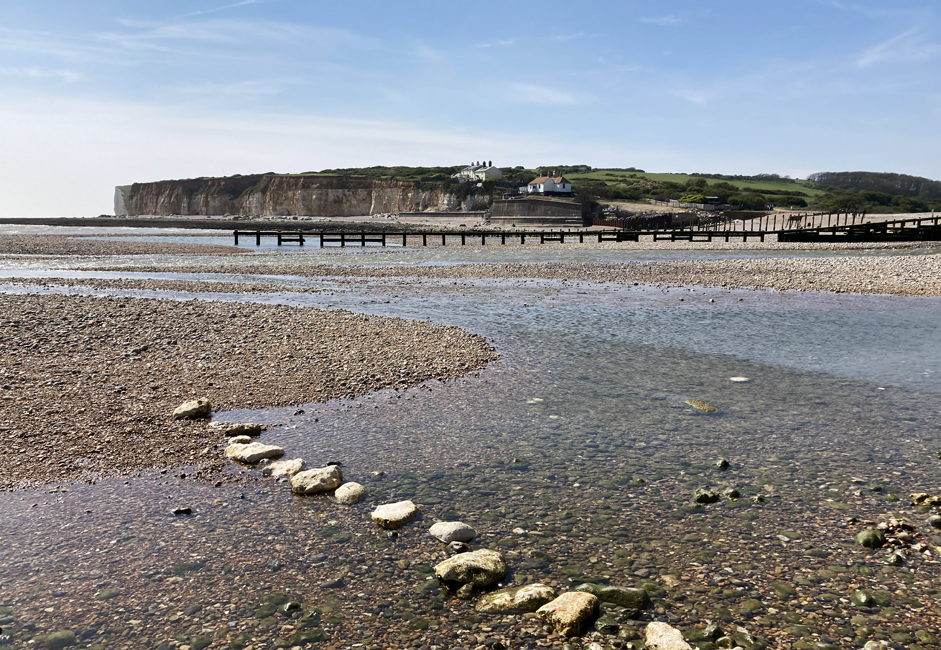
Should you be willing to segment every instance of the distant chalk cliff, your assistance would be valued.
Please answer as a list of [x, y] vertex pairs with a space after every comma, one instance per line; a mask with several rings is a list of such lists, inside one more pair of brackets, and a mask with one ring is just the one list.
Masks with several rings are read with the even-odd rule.
[[163, 181], [118, 186], [115, 191], [114, 209], [117, 216], [221, 215], [250, 216], [346, 216], [425, 211], [467, 211], [486, 197], [471, 195], [462, 200], [439, 189], [424, 189], [420, 182], [335, 176], [261, 174], [257, 175]]

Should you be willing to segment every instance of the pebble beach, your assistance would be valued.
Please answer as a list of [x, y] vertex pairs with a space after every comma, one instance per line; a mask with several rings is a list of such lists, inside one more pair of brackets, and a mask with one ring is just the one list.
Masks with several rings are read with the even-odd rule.
[[[80, 244], [0, 238], [0, 250], [11, 257], [0, 286], [0, 415], [3, 539], [0, 555], [0, 642], [16, 647], [145, 648], [168, 650], [291, 648], [637, 649], [662, 622], [696, 648], [939, 648], [941, 531], [929, 518], [938, 510], [910, 493], [941, 494], [936, 415], [941, 409], [935, 385], [869, 379], [850, 365], [840, 372], [679, 347], [710, 317], [741, 324], [736, 337], [758, 336], [766, 322], [807, 328], [801, 309], [818, 310], [832, 328], [873, 312], [860, 331], [891, 327], [878, 314], [896, 311], [910, 332], [929, 332], [941, 290], [941, 259], [932, 247], [847, 247], [785, 257], [753, 253], [742, 258], [636, 262], [569, 262], [370, 265], [369, 253], [259, 254], [225, 246], [89, 240]], [[363, 485], [365, 499], [349, 505], [325, 494], [295, 495], [289, 479], [224, 457], [228, 439], [207, 420], [175, 420], [173, 408], [197, 396], [210, 399], [214, 422], [258, 422], [265, 428], [257, 439], [314, 468], [336, 464], [346, 481]], [[598, 610], [573, 633], [546, 613], [484, 604], [494, 590], [539, 584], [554, 596], [579, 593]], [[479, 549], [500, 554], [506, 575], [466, 590], [435, 578], [441, 563]], [[433, 523], [461, 521], [475, 532], [463, 550], [428, 535]], [[412, 501], [418, 510], [394, 530], [373, 521], [378, 506]], [[30, 255], [51, 257], [46, 268], [77, 273], [78, 277], [31, 277], [14, 266]], [[636, 332], [663, 326], [684, 332], [663, 344], [619, 326], [640, 317]], [[874, 549], [858, 541], [870, 529], [884, 533]], [[212, 273], [213, 280], [138, 275]], [[132, 278], [81, 277], [81, 272], [136, 274]]]

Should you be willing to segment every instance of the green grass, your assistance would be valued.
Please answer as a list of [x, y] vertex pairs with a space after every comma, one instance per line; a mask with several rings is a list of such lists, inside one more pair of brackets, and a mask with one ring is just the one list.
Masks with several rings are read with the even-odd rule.
[[[645, 178], [654, 181], [667, 181], [679, 183], [684, 183], [696, 175], [679, 173], [619, 172], [599, 170], [584, 174], [566, 174], [566, 178], [574, 182], [581, 180], [601, 180], [609, 183], [630, 182], [633, 177]], [[804, 180], [785, 181], [763, 180], [741, 180], [729, 179], [725, 181], [744, 190], [753, 190], [759, 192], [766, 190], [775, 190], [795, 192], [803, 192], [812, 198], [826, 193], [825, 191], [817, 188], [812, 182]], [[712, 184], [725, 180], [708, 178], [707, 183]]]

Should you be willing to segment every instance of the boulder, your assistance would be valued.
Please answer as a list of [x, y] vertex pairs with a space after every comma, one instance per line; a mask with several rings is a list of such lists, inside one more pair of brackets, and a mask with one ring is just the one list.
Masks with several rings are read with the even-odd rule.
[[297, 458], [295, 459], [278, 461], [270, 464], [267, 469], [270, 470], [270, 476], [279, 477], [283, 476], [292, 477], [302, 471], [304, 463], [303, 459]]
[[340, 486], [342, 479], [342, 472], [338, 466], [328, 466], [327, 467], [312, 469], [300, 472], [294, 475], [290, 480], [292, 491], [297, 494], [308, 494], [325, 492], [333, 490]]
[[873, 549], [881, 548], [886, 542], [886, 536], [881, 530], [874, 528], [869, 528], [858, 533], [856, 537], [857, 543], [866, 548]]
[[496, 583], [505, 577], [507, 570], [506, 562], [500, 553], [484, 549], [456, 555], [438, 564], [434, 569], [436, 577], [443, 582], [466, 584], [472, 584], [479, 587], [485, 587]]
[[585, 583], [575, 587], [575, 591], [589, 593], [595, 596], [601, 601], [634, 610], [644, 611], [650, 603], [650, 597], [647, 591], [643, 589], [617, 586], [601, 585]]
[[217, 430], [221, 435], [230, 437], [243, 435], [251, 437], [258, 437], [264, 429], [263, 425], [256, 423], [240, 423], [212, 422], [209, 426], [213, 429]]
[[705, 504], [710, 504], [718, 502], [720, 498], [719, 494], [707, 488], [699, 488], [693, 492], [693, 498], [696, 503]]
[[704, 413], [714, 413], [718, 410], [713, 406], [702, 400], [695, 399], [693, 400], [686, 400], [685, 403], [697, 410]]
[[229, 438], [228, 443], [229, 445], [240, 444], [248, 444], [252, 442], [252, 437], [245, 435], [232, 436], [234, 437]]
[[173, 417], [176, 419], [201, 419], [208, 418], [211, 413], [211, 405], [209, 399], [204, 396], [195, 400], [189, 401], [182, 404], [173, 411]]
[[557, 595], [554, 589], [542, 584], [533, 584], [523, 586], [503, 589], [482, 595], [476, 606], [477, 611], [491, 613], [514, 612], [522, 611], [527, 612], [533, 612], [543, 605], [555, 599]]
[[441, 542], [448, 544], [455, 541], [460, 542], [471, 542], [476, 536], [476, 531], [469, 525], [459, 522], [437, 522], [430, 528], [429, 533]]
[[400, 502], [382, 505], [376, 508], [371, 514], [371, 519], [381, 527], [392, 530], [400, 528], [413, 519], [418, 513], [418, 509], [412, 501], [407, 500]]
[[336, 489], [335, 497], [338, 502], [344, 504], [354, 504], [363, 499], [366, 493], [364, 486], [355, 482], [350, 482], [342, 485]]
[[256, 442], [246, 444], [237, 444], [229, 445], [225, 450], [225, 455], [230, 458], [236, 461], [249, 464], [253, 464], [265, 458], [278, 458], [284, 454], [284, 450], [280, 447], [273, 445], [267, 445]]
[[581, 634], [586, 627], [598, 614], [600, 605], [598, 599], [591, 594], [584, 592], [567, 592], [539, 608], [536, 613], [551, 626], [559, 634], [566, 636], [575, 636]]
[[681, 632], [677, 629], [665, 623], [655, 621], [648, 624], [645, 633], [645, 645], [648, 650], [692, 650], [692, 647], [685, 641]]

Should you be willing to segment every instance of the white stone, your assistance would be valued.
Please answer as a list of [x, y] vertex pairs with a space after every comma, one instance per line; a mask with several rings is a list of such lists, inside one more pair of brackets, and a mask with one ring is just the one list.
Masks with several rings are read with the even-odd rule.
[[507, 568], [505, 560], [500, 553], [485, 549], [481, 549], [473, 552], [456, 555], [442, 562], [435, 566], [435, 574], [441, 581], [465, 584], [471, 583], [482, 588], [498, 582], [506, 575]]
[[598, 598], [587, 592], [567, 592], [562, 594], [557, 598], [539, 608], [536, 613], [554, 628], [557, 633], [569, 637], [581, 634], [588, 622], [598, 615], [600, 604]]
[[209, 417], [211, 413], [211, 405], [209, 399], [204, 396], [195, 400], [189, 401], [182, 404], [173, 411], [173, 417], [176, 419], [200, 419]]
[[229, 438], [228, 443], [229, 445], [242, 444], [249, 444], [252, 440], [250, 436], [244, 435], [240, 435]]
[[272, 463], [267, 466], [272, 476], [277, 477], [285, 476], [292, 477], [302, 471], [304, 463], [303, 459], [296, 458], [289, 460], [283, 460]]
[[477, 611], [497, 613], [503, 612], [522, 611], [533, 612], [543, 605], [555, 599], [557, 595], [554, 589], [542, 584], [531, 584], [525, 586], [503, 589], [483, 595], [478, 601], [476, 607]]
[[331, 465], [326, 467], [307, 470], [295, 474], [291, 479], [291, 485], [293, 493], [302, 494], [307, 494], [325, 492], [333, 490], [340, 486], [342, 479], [342, 472], [338, 466]]
[[208, 425], [213, 429], [218, 431], [225, 436], [246, 436], [255, 437], [259, 436], [264, 429], [263, 425], [255, 423], [240, 423], [218, 422], [213, 422]]
[[339, 503], [350, 505], [358, 502], [364, 498], [366, 493], [365, 489], [361, 484], [354, 482], [350, 482], [342, 485], [335, 490], [335, 497]]
[[371, 518], [380, 526], [387, 529], [396, 529], [401, 527], [407, 523], [418, 514], [418, 509], [412, 501], [407, 500], [395, 503], [387, 504], [377, 507], [371, 514]]
[[461, 522], [439, 522], [430, 527], [429, 533], [443, 543], [450, 543], [454, 541], [463, 542], [470, 542], [475, 538], [477, 534], [475, 530], [470, 526]]
[[735, 376], [737, 377], [732, 377], [731, 376], [730, 381], [738, 383], [742, 383], [749, 382], [751, 378], [740, 376]]
[[284, 450], [280, 447], [273, 445], [267, 445], [257, 442], [253, 442], [248, 444], [237, 444], [229, 445], [225, 450], [225, 456], [242, 463], [253, 464], [265, 458], [276, 458], [284, 455]]
[[681, 632], [677, 629], [665, 623], [655, 621], [648, 624], [645, 633], [645, 641], [646, 647], [650, 650], [692, 650], [692, 648], [684, 639]]

